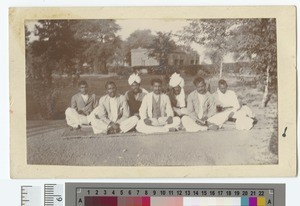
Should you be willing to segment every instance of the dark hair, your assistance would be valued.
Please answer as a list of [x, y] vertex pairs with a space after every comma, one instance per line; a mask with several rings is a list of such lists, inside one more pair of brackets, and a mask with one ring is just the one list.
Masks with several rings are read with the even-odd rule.
[[201, 76], [197, 77], [193, 80], [193, 84], [196, 86], [197, 85], [201, 82], [204, 82], [205, 84], [205, 80], [201, 77], [199, 77]]
[[154, 83], [158, 83], [162, 85], [162, 80], [158, 78], [155, 78], [151, 80], [151, 84], [153, 87]]
[[114, 85], [116, 88], [116, 86], [115, 82], [111, 81], [107, 81], [105, 85], [105, 89], [107, 89], [108, 85]]
[[81, 85], [88, 86], [87, 82], [84, 80], [83, 80], [79, 82], [78, 84], [79, 88]]
[[224, 79], [220, 79], [218, 82], [219, 85], [226, 85], [227, 87], [227, 83]]

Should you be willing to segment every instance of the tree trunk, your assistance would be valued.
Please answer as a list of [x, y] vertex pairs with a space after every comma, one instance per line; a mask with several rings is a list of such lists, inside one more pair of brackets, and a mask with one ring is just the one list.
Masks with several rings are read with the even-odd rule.
[[100, 63], [99, 60], [95, 59], [97, 60], [94, 60], [93, 67], [94, 73], [98, 74], [101, 73], [101, 67], [100, 69], [101, 65], [101, 61]]
[[266, 78], [266, 82], [264, 90], [263, 98], [261, 103], [261, 107], [263, 108], [266, 107], [270, 99], [269, 88], [270, 71], [270, 67], [268, 66], [267, 66]]
[[221, 57], [220, 66], [219, 78], [221, 79], [223, 74], [223, 57]]
[[101, 73], [104, 74], [108, 74], [108, 71], [107, 64], [106, 60], [103, 60], [101, 63]]

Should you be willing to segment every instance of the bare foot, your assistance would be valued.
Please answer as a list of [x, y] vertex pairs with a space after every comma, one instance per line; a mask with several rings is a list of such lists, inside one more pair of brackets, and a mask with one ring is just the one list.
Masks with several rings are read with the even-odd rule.
[[175, 128], [169, 128], [169, 132], [176, 132], [178, 130]]

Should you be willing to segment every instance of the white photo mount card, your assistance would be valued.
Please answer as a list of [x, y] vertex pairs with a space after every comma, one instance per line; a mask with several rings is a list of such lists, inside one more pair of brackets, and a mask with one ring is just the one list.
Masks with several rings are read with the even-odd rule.
[[37, 8], [10, 8], [9, 43], [10, 61], [11, 149], [11, 178], [93, 178], [116, 177], [130, 178], [135, 177], [272, 177], [295, 176], [297, 172], [296, 156], [297, 152], [296, 139], [296, 8], [292, 6], [268, 6], [230, 7], [161, 7]]

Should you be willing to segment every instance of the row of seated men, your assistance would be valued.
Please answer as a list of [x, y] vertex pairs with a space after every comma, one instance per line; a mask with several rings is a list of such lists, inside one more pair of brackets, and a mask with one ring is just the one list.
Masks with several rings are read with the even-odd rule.
[[108, 81], [105, 85], [106, 95], [101, 97], [98, 103], [95, 94], [88, 93], [88, 85], [86, 81], [79, 82], [79, 92], [71, 98], [71, 106], [65, 112], [67, 124], [73, 129], [79, 129], [84, 125], [91, 125], [95, 134], [103, 133], [106, 134], [125, 133], [134, 129], [141, 133], [149, 134], [152, 133], [162, 133], [171, 131], [184, 130], [191, 132], [205, 131], [210, 129], [215, 130], [221, 128], [224, 123], [229, 120], [235, 121], [236, 129], [243, 130], [250, 130], [255, 122], [255, 118], [250, 108], [246, 106], [240, 106], [237, 96], [235, 92], [227, 89], [227, 83], [224, 79], [219, 81], [217, 90], [213, 95], [208, 91], [205, 80], [201, 77], [196, 77], [193, 82], [195, 89], [187, 96], [184, 90], [184, 80], [179, 74], [175, 73], [170, 77], [169, 85], [171, 90], [166, 94], [162, 92], [162, 81], [159, 79], [152, 79], [151, 83], [152, 89], [151, 93], [141, 87], [141, 77], [137, 74], [133, 74], [129, 77], [128, 82], [131, 87], [124, 95], [118, 93], [116, 82]]

